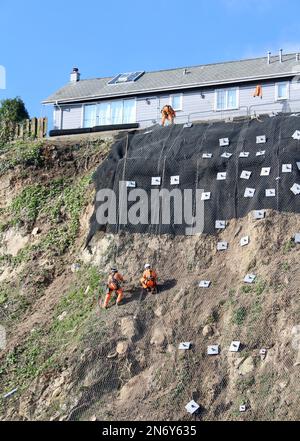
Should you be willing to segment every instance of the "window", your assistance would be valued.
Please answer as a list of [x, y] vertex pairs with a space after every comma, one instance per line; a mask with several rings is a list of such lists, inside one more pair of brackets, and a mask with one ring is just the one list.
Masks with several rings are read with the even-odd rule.
[[239, 102], [238, 93], [238, 88], [233, 88], [229, 89], [224, 89], [216, 90], [216, 111], [237, 109], [238, 107], [238, 100]]
[[96, 117], [97, 105], [95, 104], [91, 104], [93, 105], [85, 105], [84, 112], [84, 128], [92, 127], [96, 125]]
[[176, 111], [182, 110], [182, 101], [183, 97], [182, 94], [177, 94], [179, 95], [171, 95], [170, 100], [170, 104], [172, 108]]
[[92, 127], [98, 125], [112, 125], [132, 123], [136, 122], [136, 99], [126, 99], [124, 100], [116, 100], [112, 101], [102, 102], [98, 104], [89, 105], [85, 105], [84, 114], [84, 127]]
[[115, 101], [111, 102], [111, 124], [122, 124], [123, 120], [123, 101], [121, 100], [119, 101]]
[[276, 100], [284, 100], [289, 99], [289, 83], [287, 82], [281, 82], [276, 84]]
[[109, 102], [103, 102], [98, 105], [98, 112], [97, 125], [107, 125], [111, 124], [110, 117], [110, 113], [111, 111]]
[[136, 103], [134, 99], [123, 100], [123, 122], [124, 124], [136, 122]]

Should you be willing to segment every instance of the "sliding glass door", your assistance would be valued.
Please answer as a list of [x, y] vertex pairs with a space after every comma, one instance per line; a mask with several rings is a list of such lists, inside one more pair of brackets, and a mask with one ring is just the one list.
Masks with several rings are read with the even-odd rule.
[[98, 105], [97, 125], [107, 125], [111, 124], [111, 120], [110, 115], [111, 111], [109, 102], [104, 102]]
[[123, 120], [123, 101], [121, 100], [119, 101], [113, 101], [111, 104], [111, 124], [122, 124]]
[[117, 100], [102, 102], [98, 104], [88, 105], [84, 105], [84, 127], [92, 127], [96, 125], [116, 125], [121, 124], [136, 123], [136, 99], [125, 99], [123, 100]]
[[136, 100], [134, 99], [123, 100], [123, 122], [124, 124], [131, 123], [135, 123], [136, 121]]
[[85, 105], [84, 108], [84, 116], [83, 127], [86, 128], [92, 127], [96, 125], [97, 105], [95, 104], [91, 104], [93, 105]]

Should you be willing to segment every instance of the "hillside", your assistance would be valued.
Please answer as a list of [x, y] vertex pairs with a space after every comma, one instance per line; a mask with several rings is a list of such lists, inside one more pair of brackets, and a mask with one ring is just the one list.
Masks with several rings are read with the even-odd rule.
[[[251, 211], [238, 218], [228, 218], [227, 228], [223, 231], [194, 236], [143, 233], [123, 231], [118, 235], [96, 230], [86, 249], [85, 244], [90, 231], [89, 221], [94, 209], [94, 187], [91, 176], [108, 156], [112, 142], [111, 137], [96, 140], [27, 142], [15, 144], [2, 150], [0, 158], [0, 319], [7, 332], [7, 347], [0, 352], [0, 420], [191, 420], [184, 407], [193, 398], [201, 405], [200, 420], [292, 420], [300, 418], [299, 395], [300, 362], [299, 341], [300, 310], [299, 301], [299, 244], [295, 244], [294, 235], [300, 232], [300, 217], [292, 209], [281, 212], [268, 208], [264, 219], [255, 220]], [[103, 299], [107, 269], [115, 262], [126, 277], [125, 303], [118, 308], [113, 305], [106, 311], [99, 308], [98, 298]], [[158, 295], [144, 295], [138, 283], [145, 261], [152, 261], [160, 276], [160, 289]], [[207, 345], [220, 344], [220, 355], [212, 357], [207, 356]], [[233, 340], [242, 342], [238, 353], [229, 353], [228, 348]], [[191, 351], [178, 351], [179, 342], [192, 341]], [[247, 273], [256, 274], [255, 284], [248, 285], [242, 281]], [[219, 241], [228, 241], [228, 251], [216, 251]], [[212, 285], [207, 289], [199, 288], [199, 280], [210, 280]], [[249, 245], [241, 248], [240, 241], [245, 235], [250, 237]], [[247, 411], [241, 414], [238, 407], [246, 403]], [[2, 396], [14, 389], [18, 390], [7, 399]], [[262, 348], [267, 350], [265, 356], [259, 355]]]

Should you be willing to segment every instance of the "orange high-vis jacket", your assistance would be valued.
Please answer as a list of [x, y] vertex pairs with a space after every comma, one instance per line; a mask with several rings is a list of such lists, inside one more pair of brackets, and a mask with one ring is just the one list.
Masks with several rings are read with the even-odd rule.
[[157, 278], [157, 274], [154, 270], [148, 269], [144, 271], [143, 276], [144, 281], [150, 280], [152, 277], [156, 283]]
[[107, 284], [109, 288], [114, 289], [119, 289], [120, 287], [120, 282], [122, 282], [124, 281], [123, 277], [120, 273], [116, 272], [118, 273], [111, 274], [109, 275]]
[[253, 95], [253, 97], [258, 97], [262, 98], [263, 94], [262, 91], [262, 87], [261, 85], [257, 85], [255, 91]]

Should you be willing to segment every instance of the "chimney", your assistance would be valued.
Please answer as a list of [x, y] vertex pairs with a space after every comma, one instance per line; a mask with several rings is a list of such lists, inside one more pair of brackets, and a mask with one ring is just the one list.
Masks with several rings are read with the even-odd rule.
[[79, 69], [76, 67], [74, 67], [73, 70], [70, 75], [70, 79], [71, 83], [75, 83], [79, 81], [80, 81], [80, 76]]
[[271, 53], [269, 50], [268, 55], [268, 61], [267, 61], [269, 65], [271, 62]]
[[282, 63], [283, 61], [283, 49], [280, 49], [279, 52], [279, 62]]

